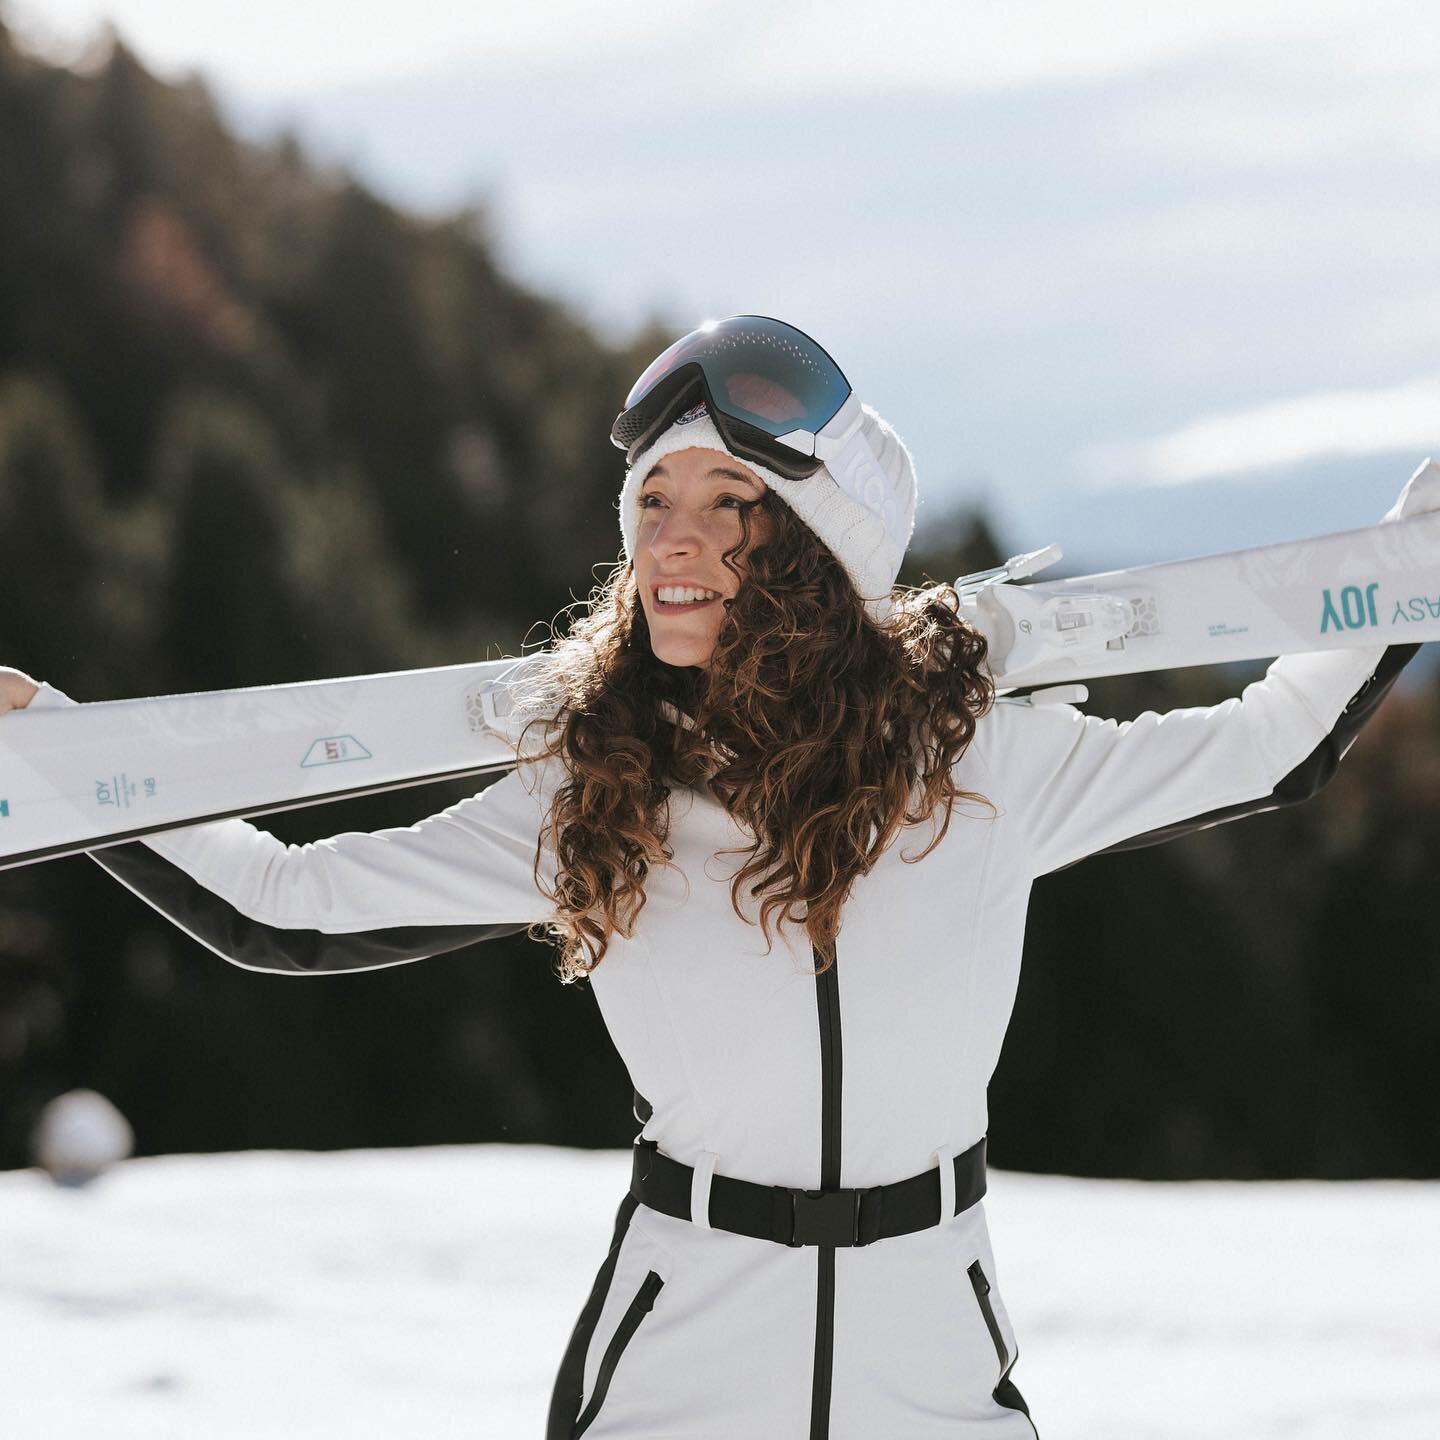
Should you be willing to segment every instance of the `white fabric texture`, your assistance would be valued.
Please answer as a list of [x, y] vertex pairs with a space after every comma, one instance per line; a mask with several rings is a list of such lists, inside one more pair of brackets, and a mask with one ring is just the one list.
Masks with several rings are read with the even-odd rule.
[[870, 407], [864, 405], [857, 435], [843, 454], [842, 486], [826, 465], [804, 480], [790, 480], [753, 461], [732, 455], [702, 402], [682, 413], [627, 470], [618, 504], [625, 556], [633, 561], [638, 525], [638, 494], [641, 486], [655, 464], [669, 454], [692, 447], [716, 450], [748, 468], [822, 540], [840, 562], [873, 615], [882, 617], [913, 530], [917, 501], [916, 475], [911, 454], [895, 430]]
[[[996, 807], [962, 806], [943, 841], [919, 863], [904, 863], [930, 834], [904, 834], [856, 884], [844, 911], [836, 963], [843, 1055], [841, 1185], [887, 1184], [933, 1167], [937, 1154], [962, 1152], [987, 1132], [987, 1090], [1015, 1000], [1028, 898], [1036, 876], [1130, 836], [1266, 793], [1323, 739], [1384, 652], [1372, 648], [1281, 658], [1237, 700], [1117, 723], [1056, 706], [1000, 702], [980, 722], [955, 778]], [[674, 868], [652, 872], [634, 937], [617, 937], [591, 981], [607, 1026], [637, 1088], [654, 1107], [644, 1132], [665, 1153], [693, 1166], [719, 1154], [721, 1173], [769, 1185], [820, 1187], [822, 1104], [814, 960], [802, 934], [784, 930], [769, 953], [756, 926], [733, 911], [729, 883], [747, 836], [707, 794], [679, 790], [670, 799]], [[652, 1297], [612, 1374], [586, 1440], [707, 1440], [811, 1434], [818, 1253], [694, 1226], [639, 1206], [625, 1231], [583, 1365], [587, 1402], [599, 1382], [603, 1357], [637, 1298]], [[415, 826], [291, 846], [239, 819], [156, 836], [145, 843], [248, 916], [335, 934], [387, 924], [539, 921], [548, 910], [530, 875], [549, 777], [519, 773]], [[834, 1358], [828, 1440], [1007, 1440], [1033, 1437], [1030, 1420], [993, 1397], [1002, 1373], [996, 1343], [966, 1270], [979, 1261], [1008, 1357], [1016, 1351], [981, 1202], [934, 1229], [835, 1253]], [[48, 687], [34, 704], [64, 703]]]

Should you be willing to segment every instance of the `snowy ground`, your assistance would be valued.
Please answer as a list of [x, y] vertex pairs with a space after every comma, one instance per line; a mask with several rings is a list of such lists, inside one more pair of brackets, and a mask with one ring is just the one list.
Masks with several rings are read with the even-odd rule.
[[[335, 1437], [539, 1437], [553, 1370], [601, 1258], [629, 1169], [626, 1155], [511, 1147], [452, 1147], [401, 1151], [180, 1156], [131, 1161], [87, 1191], [60, 1191], [36, 1172], [0, 1173], [0, 1434], [8, 1440], [170, 1440], [306, 1440]], [[1142, 1185], [992, 1172], [988, 1210], [1004, 1293], [1023, 1349], [1015, 1374], [1045, 1440], [1436, 1440], [1440, 1435], [1440, 1183]]]

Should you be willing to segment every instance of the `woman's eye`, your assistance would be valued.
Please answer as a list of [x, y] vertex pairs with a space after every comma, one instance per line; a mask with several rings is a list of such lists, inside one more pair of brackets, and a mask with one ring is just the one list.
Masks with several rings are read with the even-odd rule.
[[716, 505], [737, 510], [744, 510], [750, 502], [746, 501], [739, 497], [731, 495], [720, 496]]
[[639, 497], [638, 504], [640, 509], [656, 508], [662, 501], [658, 495], [651, 493], [646, 493]]

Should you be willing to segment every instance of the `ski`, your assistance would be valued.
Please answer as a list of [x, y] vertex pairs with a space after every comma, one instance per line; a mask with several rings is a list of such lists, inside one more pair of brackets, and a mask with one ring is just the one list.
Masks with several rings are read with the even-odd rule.
[[312, 682], [19, 710], [0, 720], [0, 870], [125, 842], [174, 828], [231, 817], [259, 815], [387, 790], [513, 767], [516, 751], [505, 730], [509, 685], [526, 663], [512, 659]]
[[[0, 718], [0, 869], [117, 844], [178, 827], [237, 816], [253, 816], [369, 793], [508, 768], [516, 762], [508, 696], [526, 661], [503, 660], [316, 682], [23, 710]], [[1268, 658], [1287, 653], [1440, 639], [1440, 511], [1324, 537], [1055, 581], [1016, 583], [1060, 558], [1054, 545], [956, 582], [962, 611], [987, 634], [997, 689], [1010, 690], [1140, 671]]]
[[1278, 543], [1198, 558], [1058, 580], [1016, 584], [1013, 580], [1055, 562], [1058, 546], [1035, 552], [958, 583], [962, 611], [987, 635], [996, 685], [1008, 689], [1154, 670], [1272, 658], [1281, 654], [1440, 640], [1440, 512], [1428, 512], [1405, 519], [1301, 541]]

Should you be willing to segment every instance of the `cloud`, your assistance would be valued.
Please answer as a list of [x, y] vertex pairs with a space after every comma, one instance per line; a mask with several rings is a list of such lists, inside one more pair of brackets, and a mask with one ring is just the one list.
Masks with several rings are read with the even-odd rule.
[[909, 0], [896, 6], [856, 0], [635, 0], [609, 5], [587, 0], [531, 0], [525, 4], [477, 4], [472, 0], [417, 0], [398, 8], [388, 0], [255, 0], [231, 7], [186, 0], [0, 0], [22, 27], [72, 42], [109, 17], [151, 63], [170, 73], [198, 67], [251, 93], [275, 95], [362, 82], [464, 58], [538, 64], [559, 59], [591, 57], [607, 65], [617, 86], [650, 84], [667, 74], [694, 86], [767, 94], [914, 92], [971, 93], [1120, 76], [1219, 52], [1261, 49], [1289, 54], [1311, 45], [1341, 56], [1349, 72], [1440, 75], [1434, 8], [1427, 0], [1307, 0], [1209, 0], [1204, 4], [1156, 6], [1152, 0], [1109, 0], [1105, 6], [1078, 6], [1071, 0]]
[[1440, 64], [1434, 9], [1426, 0], [1373, 0], [1361, 7], [1348, 0], [1313, 0], [1301, 7], [1284, 0], [1210, 0], [1204, 5], [1155, 5], [1152, 0], [1110, 0], [1103, 6], [1076, 6], [1072, 0], [964, 0], [909, 0], [902, 5], [807, 0], [773, 7], [763, 45], [746, 46], [743, 55], [772, 81], [806, 89], [941, 89], [949, 94], [1121, 76], [1199, 56], [1262, 48], [1292, 53], [1305, 45], [1334, 50], [1352, 68], [1383, 74], [1435, 73]]
[[1440, 373], [1386, 389], [1330, 391], [1204, 417], [1162, 436], [1090, 447], [1081, 457], [1080, 470], [1098, 485], [1135, 484], [1165, 486], [1331, 457], [1440, 449]]

